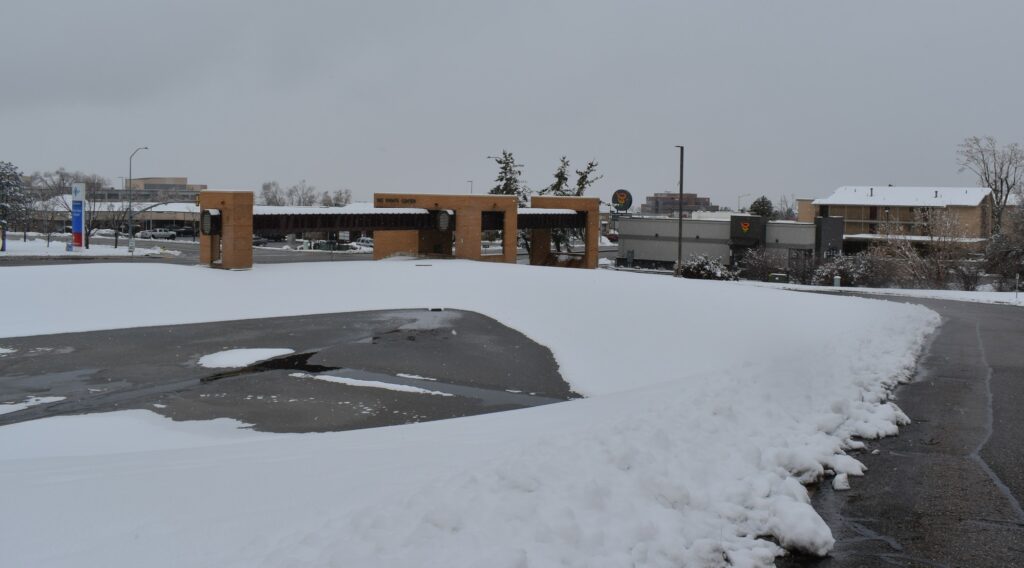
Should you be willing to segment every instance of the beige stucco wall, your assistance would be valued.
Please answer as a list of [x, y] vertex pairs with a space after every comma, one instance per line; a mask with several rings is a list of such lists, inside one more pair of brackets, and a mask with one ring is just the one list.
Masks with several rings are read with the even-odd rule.
[[252, 243], [254, 194], [250, 192], [234, 192], [206, 191], [199, 195], [200, 210], [214, 209], [221, 210], [221, 236], [200, 234], [200, 263], [226, 269], [247, 269], [252, 267], [253, 257]]

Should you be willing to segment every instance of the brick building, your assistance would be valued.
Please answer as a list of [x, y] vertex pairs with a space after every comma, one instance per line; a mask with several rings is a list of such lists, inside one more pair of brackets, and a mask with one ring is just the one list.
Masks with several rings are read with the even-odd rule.
[[668, 215], [675, 216], [681, 210], [685, 215], [697, 211], [718, 211], [719, 207], [712, 204], [710, 198], [691, 193], [683, 193], [681, 202], [679, 193], [664, 192], [647, 196], [645, 203], [641, 204], [641, 214], [650, 215]]

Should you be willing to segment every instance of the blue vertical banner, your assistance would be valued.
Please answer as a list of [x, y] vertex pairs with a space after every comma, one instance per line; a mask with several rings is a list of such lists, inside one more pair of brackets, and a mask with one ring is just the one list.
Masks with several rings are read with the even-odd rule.
[[84, 240], [83, 236], [84, 230], [84, 205], [86, 189], [85, 183], [72, 183], [72, 203], [71, 214], [72, 236], [72, 244], [75, 251], [81, 251], [84, 244]]

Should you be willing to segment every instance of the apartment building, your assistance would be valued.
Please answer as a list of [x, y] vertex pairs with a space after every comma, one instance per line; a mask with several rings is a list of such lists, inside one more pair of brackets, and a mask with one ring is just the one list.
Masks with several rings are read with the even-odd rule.
[[992, 234], [992, 197], [990, 188], [976, 187], [905, 187], [883, 186], [842, 186], [828, 197], [817, 199], [798, 199], [798, 221], [811, 222], [817, 217], [843, 217], [844, 231], [846, 241], [868, 241], [883, 238], [888, 234], [896, 233], [913, 237], [924, 235], [937, 211], [949, 212], [959, 225], [961, 234], [966, 238], [985, 240]]

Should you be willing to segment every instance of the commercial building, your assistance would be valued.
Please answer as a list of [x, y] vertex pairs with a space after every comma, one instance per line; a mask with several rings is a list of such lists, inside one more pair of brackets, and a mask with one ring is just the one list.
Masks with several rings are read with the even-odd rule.
[[641, 215], [666, 215], [677, 216], [681, 210], [685, 218], [690, 213], [697, 211], [717, 211], [719, 207], [712, 204], [710, 198], [691, 193], [683, 193], [681, 198], [679, 193], [664, 192], [666, 193], [656, 193], [647, 197], [645, 203], [641, 204]]
[[[171, 203], [175, 202], [188, 203], [195, 203], [200, 191], [208, 189], [206, 184], [190, 184], [187, 177], [146, 177], [144, 178], [132, 178], [130, 186], [133, 201]], [[110, 188], [89, 191], [88, 199], [98, 201], [124, 201], [128, 200], [127, 181], [126, 179], [126, 187], [122, 189]]]
[[735, 265], [749, 249], [762, 247], [802, 261], [810, 257], [826, 257], [841, 251], [843, 239], [841, 219], [833, 218], [818, 219], [814, 222], [770, 221], [758, 216], [735, 214], [728, 219], [681, 219], [683, 239], [679, 240], [680, 219], [636, 217], [619, 217], [619, 246], [616, 265], [671, 269], [675, 266], [681, 241], [683, 261], [693, 256], [701, 255], [720, 259], [726, 264]]

